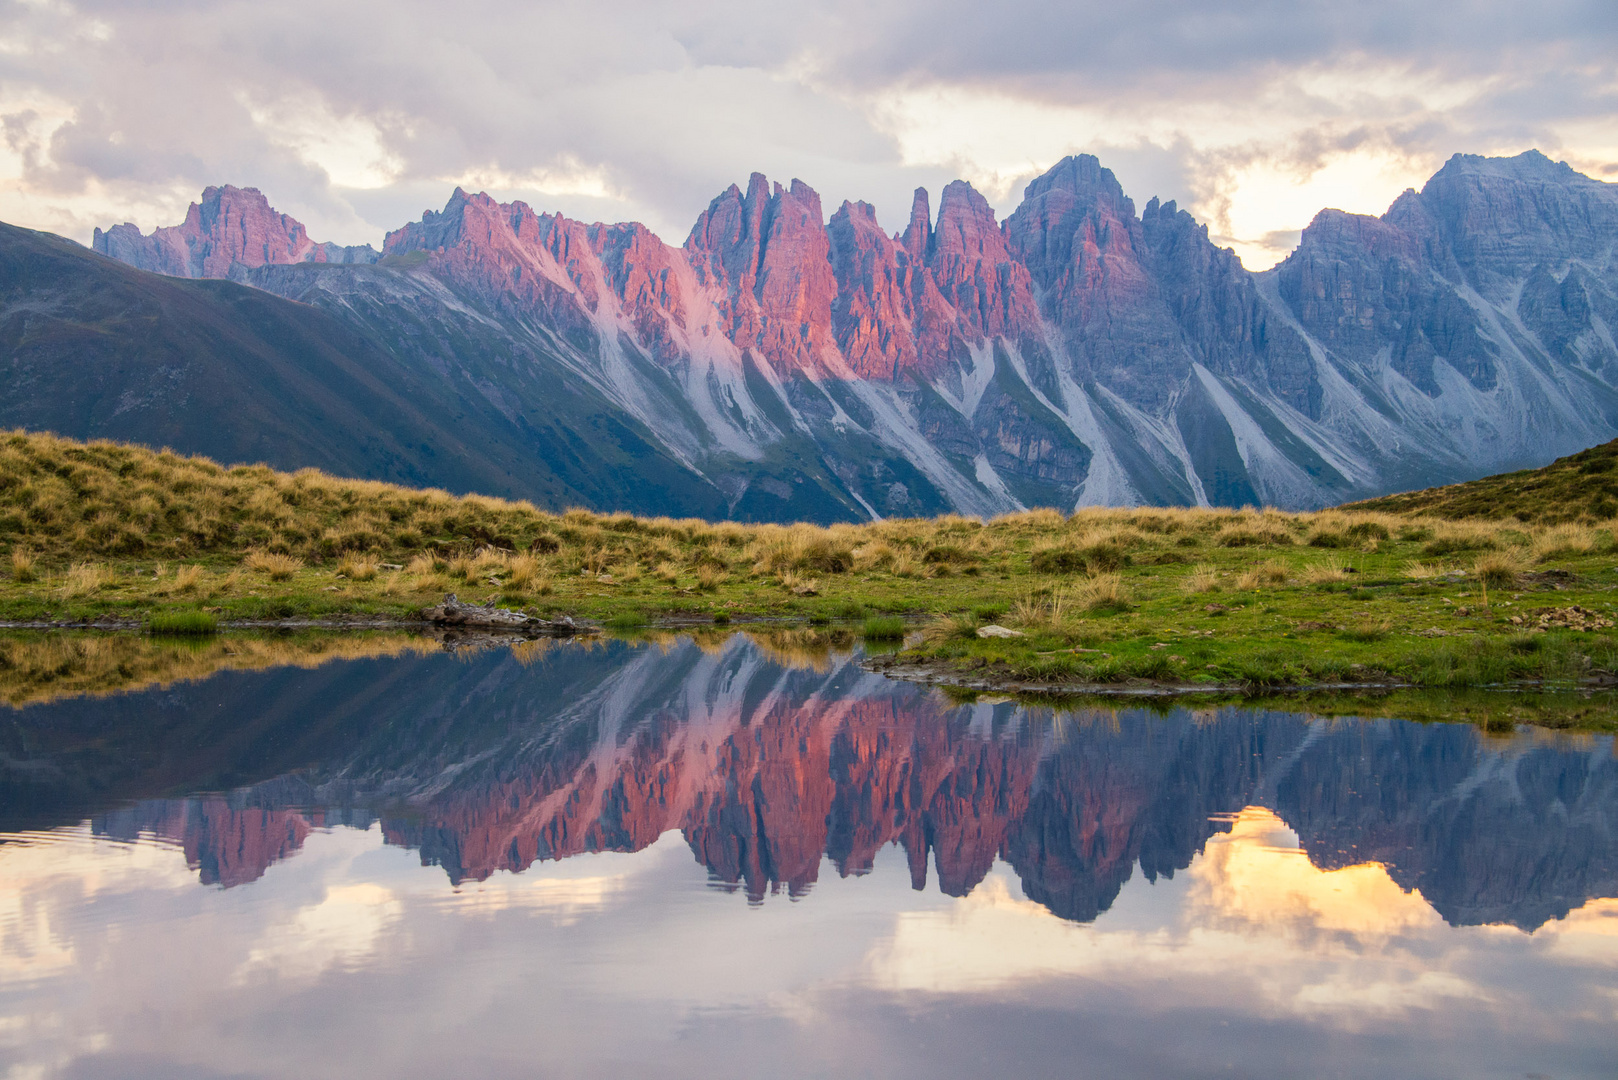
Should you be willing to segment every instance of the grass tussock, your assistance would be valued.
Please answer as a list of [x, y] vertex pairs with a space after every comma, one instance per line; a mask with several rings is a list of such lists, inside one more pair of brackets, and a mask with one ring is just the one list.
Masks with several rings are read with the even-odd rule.
[[1596, 551], [1604, 538], [1607, 546], [1611, 546], [1611, 533], [1605, 536], [1589, 526], [1572, 523], [1547, 528], [1533, 537], [1531, 551], [1533, 562], [1544, 563], [1560, 558], [1584, 556]]
[[1470, 572], [1487, 586], [1501, 589], [1508, 588], [1516, 584], [1520, 575], [1527, 570], [1527, 561], [1519, 551], [1510, 549], [1483, 554], [1473, 561]]
[[1302, 574], [1303, 580], [1311, 584], [1329, 584], [1343, 582], [1349, 578], [1348, 568], [1342, 559], [1336, 556], [1329, 556], [1325, 559], [1307, 565]]
[[1119, 574], [1108, 573], [1098, 575], [1082, 585], [1079, 589], [1076, 598], [1077, 602], [1086, 612], [1098, 614], [1111, 614], [1130, 610], [1130, 591]]
[[1444, 524], [1436, 529], [1433, 536], [1422, 547], [1423, 554], [1430, 557], [1444, 557], [1498, 549], [1501, 545], [1500, 531], [1497, 527], [1482, 523], [1463, 522]]
[[904, 638], [906, 628], [903, 619], [896, 616], [876, 616], [865, 619], [860, 629], [860, 637], [868, 641], [899, 641]]
[[1363, 620], [1353, 625], [1342, 629], [1338, 633], [1344, 640], [1361, 643], [1369, 643], [1380, 642], [1387, 638], [1391, 630], [1391, 624], [1386, 621], [1372, 620]]
[[302, 560], [286, 554], [266, 551], [256, 551], [248, 554], [243, 563], [250, 570], [265, 574], [273, 581], [288, 581], [303, 567]]
[[617, 612], [605, 622], [609, 629], [620, 631], [626, 631], [640, 629], [648, 625], [649, 621], [644, 612], [636, 610]]
[[1278, 559], [1269, 559], [1255, 566], [1242, 575], [1237, 582], [1237, 588], [1244, 590], [1256, 589], [1283, 585], [1287, 583], [1291, 572], [1288, 563]]
[[217, 618], [211, 613], [196, 610], [153, 613], [146, 622], [145, 630], [152, 635], [182, 636], [208, 636], [218, 633], [219, 627]]
[[375, 580], [380, 570], [378, 561], [367, 557], [350, 555], [342, 558], [338, 563], [336, 570], [336, 575], [360, 582]]
[[188, 594], [198, 591], [207, 572], [199, 565], [188, 565], [177, 569], [173, 577], [173, 590], [180, 594]]
[[1215, 539], [1216, 546], [1230, 548], [1291, 546], [1295, 541], [1290, 531], [1278, 522], [1257, 518], [1227, 525], [1220, 529]]
[[115, 574], [111, 568], [103, 564], [91, 562], [78, 562], [71, 566], [64, 578], [61, 590], [63, 597], [69, 599], [90, 596], [100, 592], [114, 582]]

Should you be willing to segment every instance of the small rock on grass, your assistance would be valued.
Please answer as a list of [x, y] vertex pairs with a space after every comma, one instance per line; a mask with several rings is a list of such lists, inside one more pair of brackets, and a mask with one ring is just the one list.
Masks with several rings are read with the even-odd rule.
[[979, 638], [988, 639], [993, 638], [1004, 639], [1015, 638], [1025, 636], [1023, 632], [1004, 627], [996, 624], [990, 624], [977, 629], [976, 633]]

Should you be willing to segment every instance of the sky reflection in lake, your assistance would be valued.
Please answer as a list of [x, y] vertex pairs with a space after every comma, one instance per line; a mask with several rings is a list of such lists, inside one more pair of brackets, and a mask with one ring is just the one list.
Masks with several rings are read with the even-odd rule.
[[239, 672], [140, 694], [52, 702], [4, 713], [0, 864], [0, 1067], [14, 1077], [725, 1076], [1610, 1076], [1618, 1044], [1618, 767], [1610, 737], [1484, 736], [1471, 726], [1337, 720], [1260, 710], [1056, 712], [1001, 703], [952, 704], [930, 691], [872, 676], [842, 658], [802, 667], [739, 636], [722, 644], [367, 659], [292, 671]]

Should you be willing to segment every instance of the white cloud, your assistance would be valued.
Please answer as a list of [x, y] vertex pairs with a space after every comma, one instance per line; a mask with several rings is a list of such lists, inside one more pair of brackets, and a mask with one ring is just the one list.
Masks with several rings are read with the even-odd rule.
[[846, 197], [871, 200], [890, 229], [903, 223], [912, 187], [968, 177], [1008, 211], [1027, 179], [1068, 152], [1097, 152], [1136, 198], [1178, 198], [1256, 267], [1274, 259], [1323, 204], [1377, 213], [1400, 188], [1418, 184], [1453, 152], [1516, 152], [1534, 145], [1598, 176], [1618, 175], [1618, 9], [1600, 0], [1554, 0], [1529, 8], [1496, 0], [1457, 0], [1420, 6], [1377, 0], [1347, 10], [1326, 4], [1224, 6], [1169, 0], [1143, 5], [907, 2], [872, 7], [841, 0], [765, 6], [721, 0], [518, 3], [476, 0], [449, 13], [428, 1], [252, 4], [242, 0], [50, 1], [0, 8], [0, 111], [8, 138], [0, 162], [0, 217], [88, 239], [91, 227], [131, 218], [144, 227], [173, 223], [207, 183], [255, 185], [323, 240], [372, 243], [460, 183], [588, 219], [639, 219], [677, 243], [710, 197], [753, 170], [810, 181], [830, 209]]

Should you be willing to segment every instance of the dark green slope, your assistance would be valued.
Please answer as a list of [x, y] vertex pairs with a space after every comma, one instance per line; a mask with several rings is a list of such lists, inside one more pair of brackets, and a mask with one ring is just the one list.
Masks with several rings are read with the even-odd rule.
[[1350, 504], [1349, 509], [1406, 514], [1424, 513], [1449, 518], [1513, 519], [1546, 524], [1582, 521], [1606, 521], [1618, 515], [1618, 439], [1557, 460], [1542, 468], [1501, 474], [1459, 484], [1408, 492]]
[[187, 281], [138, 271], [53, 235], [0, 224], [0, 427], [45, 430], [80, 439], [111, 438], [206, 455], [225, 462], [262, 461], [282, 469], [316, 467], [336, 474], [530, 499], [549, 508], [583, 505], [657, 514], [724, 516], [724, 501], [713, 487], [658, 449], [649, 432], [586, 388], [558, 377], [540, 389], [539, 401], [513, 420], [491, 403], [465, 375], [412, 362], [319, 309], [226, 281]]

